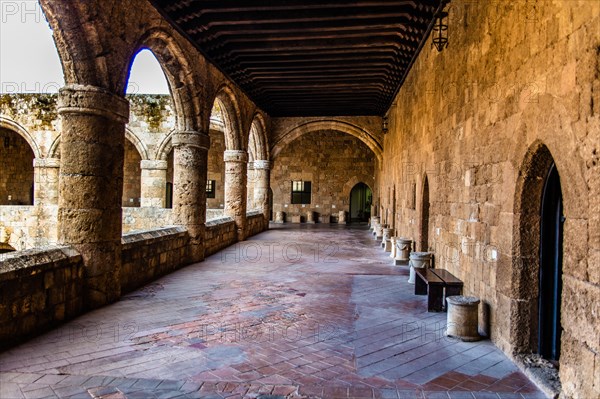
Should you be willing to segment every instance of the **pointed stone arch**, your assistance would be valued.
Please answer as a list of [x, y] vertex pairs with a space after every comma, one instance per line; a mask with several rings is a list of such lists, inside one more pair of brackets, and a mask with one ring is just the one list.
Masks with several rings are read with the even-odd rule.
[[247, 144], [242, 140], [241, 117], [241, 111], [238, 101], [234, 92], [227, 84], [223, 84], [218, 89], [211, 104], [211, 110], [216, 102], [220, 105], [223, 118], [226, 150], [245, 150]]
[[125, 135], [126, 139], [130, 141], [134, 146], [137, 150], [142, 160], [149, 160], [149, 153], [147, 148], [143, 141], [130, 129], [126, 127], [125, 131]]
[[343, 192], [346, 197], [349, 197], [350, 193], [354, 186], [355, 186], [359, 183], [363, 183], [367, 185], [372, 191], [375, 184], [374, 177], [366, 174], [358, 174], [360, 175], [355, 175], [350, 178], [344, 185]]
[[42, 158], [41, 150], [35, 139], [22, 125], [15, 121], [11, 119], [0, 116], [0, 127], [11, 131], [17, 134], [23, 138], [27, 142], [33, 153], [36, 159]]
[[517, 301], [518, 307], [515, 311], [511, 328], [513, 348], [516, 353], [524, 353], [535, 352], [537, 341], [537, 309], [539, 274], [539, 255], [540, 213], [543, 188], [547, 172], [555, 161], [547, 146], [537, 139], [530, 147], [522, 162], [516, 184], [514, 201], [513, 252], [512, 268], [510, 274], [500, 274], [499, 283], [506, 286], [511, 297]]
[[[125, 138], [135, 147], [139, 154], [142, 160], [149, 160], [149, 152], [147, 147], [139, 137], [132, 131], [128, 127], [125, 130]], [[48, 158], [60, 158], [60, 147], [61, 137], [59, 134], [52, 143], [48, 152]]]
[[43, 12], [53, 32], [53, 36], [62, 66], [66, 85], [83, 84], [115, 90], [114, 84], [112, 84], [110, 74], [106, 65], [105, 57], [97, 57], [95, 51], [99, 43], [91, 43], [89, 39], [97, 39], [101, 36], [95, 23], [84, 23], [84, 12], [79, 4], [60, 2], [49, 0], [38, 0]]
[[166, 161], [169, 155], [172, 150], [172, 137], [175, 131], [171, 131], [164, 137], [158, 146], [155, 155], [154, 159], [159, 160]]
[[256, 113], [253, 118], [250, 131], [248, 143], [248, 154], [254, 157], [252, 160], [269, 160], [269, 149], [266, 131], [266, 126], [264, 118], [261, 113]]
[[131, 69], [137, 54], [144, 49], [149, 50], [157, 59], [165, 75], [175, 110], [176, 122], [176, 128], [180, 131], [200, 131], [202, 126], [200, 96], [193, 93], [200, 90], [194, 80], [193, 69], [182, 48], [171, 34], [159, 28], [155, 28], [148, 31], [141, 36], [130, 57], [127, 66], [120, 83], [120, 92], [125, 93]]
[[296, 126], [283, 135], [280, 139], [272, 144], [271, 153], [272, 158], [276, 158], [283, 149], [294, 140], [306, 134], [318, 131], [323, 131], [330, 130], [337, 131], [348, 134], [357, 138], [365, 144], [376, 156], [379, 163], [381, 163], [383, 156], [383, 147], [376, 139], [374, 135], [365, 129], [350, 123], [344, 121], [326, 119], [318, 121], [312, 121]]

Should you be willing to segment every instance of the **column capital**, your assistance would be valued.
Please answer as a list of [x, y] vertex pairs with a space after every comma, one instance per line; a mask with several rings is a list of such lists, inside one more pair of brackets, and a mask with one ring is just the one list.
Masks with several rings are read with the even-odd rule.
[[253, 164], [254, 164], [254, 169], [266, 170], [270, 170], [271, 167], [270, 162], [271, 161], [265, 160], [255, 160]]
[[146, 170], [167, 170], [168, 166], [167, 161], [161, 160], [142, 160], [141, 163], [141, 169]]
[[59, 168], [60, 166], [60, 159], [58, 158], [36, 158], [33, 160], [33, 164], [34, 168]]
[[127, 123], [129, 119], [129, 101], [123, 96], [112, 93], [105, 89], [93, 86], [83, 85], [67, 85], [59, 90], [58, 107], [58, 113], [62, 115], [71, 113], [96, 115], [123, 123]]
[[227, 162], [246, 163], [248, 160], [248, 155], [246, 151], [240, 150], [226, 150], [224, 153], [224, 161]]
[[202, 133], [198, 131], [177, 131], [173, 133], [171, 144], [173, 148], [180, 146], [187, 146], [196, 147], [207, 150], [210, 148], [210, 139], [209, 135]]

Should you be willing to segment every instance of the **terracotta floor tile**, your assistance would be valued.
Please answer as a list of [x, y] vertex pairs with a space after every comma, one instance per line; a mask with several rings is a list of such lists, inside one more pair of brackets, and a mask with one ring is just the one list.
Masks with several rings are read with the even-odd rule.
[[[87, 388], [118, 378], [124, 387], [138, 383], [149, 392], [152, 381], [172, 380], [180, 383], [182, 395], [198, 391], [250, 396], [267, 391], [299, 389], [300, 393], [329, 398], [328, 394], [346, 397], [349, 389], [357, 395], [370, 393], [377, 397], [423, 397], [422, 388], [434, 393], [450, 390], [449, 396], [484, 390], [502, 393], [521, 392], [534, 394], [540, 393], [522, 373], [513, 371], [513, 365], [501, 351], [485, 341], [465, 343], [448, 340], [442, 335], [447, 314], [426, 312], [426, 297], [414, 296], [414, 286], [407, 283], [408, 267], [394, 265], [365, 227], [316, 225], [274, 225], [269, 231], [250, 238], [241, 245], [262, 245], [277, 242], [280, 247], [289, 242], [300, 246], [305, 254], [323, 243], [335, 242], [338, 249], [333, 263], [325, 263], [308, 256], [297, 263], [263, 257], [257, 262], [233, 262], [230, 249], [209, 257], [203, 262], [185, 267], [125, 296], [122, 300], [82, 316], [52, 332], [0, 355], [1, 370], [11, 375], [11, 385], [18, 381], [18, 389], [36, 390], [35, 379], [45, 378], [51, 386], [70, 380], [85, 392]], [[57, 332], [81, 331], [105, 324], [113, 319], [126, 339], [114, 340], [114, 334], [106, 334], [91, 342], [80, 333], [63, 342], [57, 338]], [[493, 372], [510, 372], [496, 382]], [[73, 379], [84, 374], [90, 376], [83, 381]]]

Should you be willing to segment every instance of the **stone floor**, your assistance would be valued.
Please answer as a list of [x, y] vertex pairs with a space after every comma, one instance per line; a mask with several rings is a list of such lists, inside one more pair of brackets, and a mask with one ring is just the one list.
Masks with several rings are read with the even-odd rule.
[[0, 398], [130, 398], [424, 398], [544, 398], [543, 394], [489, 341], [464, 343], [443, 336], [446, 313], [427, 313], [425, 297], [413, 296], [413, 287], [407, 283], [408, 268], [391, 266], [391, 260], [372, 238], [366, 227], [307, 225], [274, 225], [271, 230], [210, 257], [205, 262], [184, 268], [124, 297], [117, 303], [84, 315], [60, 328], [0, 355]]

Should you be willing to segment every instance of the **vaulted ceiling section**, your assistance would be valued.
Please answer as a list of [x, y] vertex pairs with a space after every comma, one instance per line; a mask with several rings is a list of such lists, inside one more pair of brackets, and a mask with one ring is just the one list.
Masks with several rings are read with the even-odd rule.
[[317, 1], [281, 0], [272, 1], [256, 0], [151, 0], [155, 7], [213, 63], [242, 88], [256, 104], [272, 116], [383, 115], [387, 110], [429, 35], [435, 16], [442, 8], [444, 0], [425, 0], [405, 1], [375, 0], [353, 1], [339, 0]]

